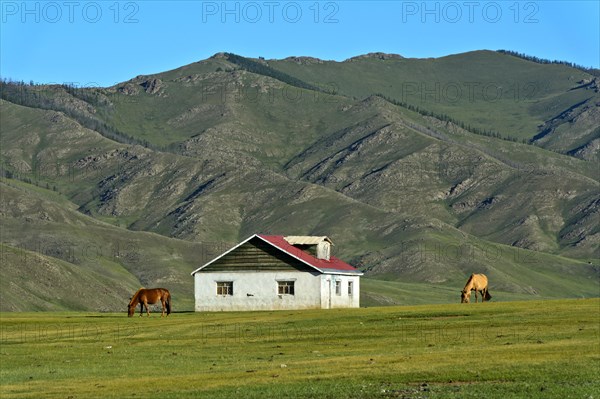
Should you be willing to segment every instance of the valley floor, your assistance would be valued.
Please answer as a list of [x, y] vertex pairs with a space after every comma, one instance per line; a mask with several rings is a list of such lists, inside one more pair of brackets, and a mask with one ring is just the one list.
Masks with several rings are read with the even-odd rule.
[[600, 298], [565, 300], [377, 307], [341, 310], [228, 313], [175, 313], [166, 319], [157, 316], [127, 318], [125, 314], [87, 313], [0, 313], [0, 394], [1, 398], [136, 398], [172, 398], [199, 397], [222, 398], [481, 398], [590, 398], [600, 392]]

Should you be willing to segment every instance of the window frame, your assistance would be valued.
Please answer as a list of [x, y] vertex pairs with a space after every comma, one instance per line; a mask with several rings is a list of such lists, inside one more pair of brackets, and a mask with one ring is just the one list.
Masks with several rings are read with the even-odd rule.
[[[216, 281], [216, 295], [222, 297], [234, 296], [233, 295], [233, 281]], [[225, 291], [222, 290], [225, 289]]]
[[335, 293], [337, 296], [341, 296], [342, 294], [342, 280], [335, 280]]
[[295, 280], [277, 280], [277, 295], [282, 296], [284, 295], [289, 296], [295, 296]]

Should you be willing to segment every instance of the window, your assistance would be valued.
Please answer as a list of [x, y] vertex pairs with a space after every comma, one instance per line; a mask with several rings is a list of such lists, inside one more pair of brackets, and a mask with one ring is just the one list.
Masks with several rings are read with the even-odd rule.
[[231, 281], [226, 281], [224, 282], [216, 282], [217, 291], [217, 295], [226, 296], [232, 296], [233, 294], [233, 282]]
[[278, 281], [278, 295], [295, 295], [294, 288], [294, 281]]
[[335, 290], [337, 296], [341, 295], [341, 282], [340, 280], [336, 280], [335, 283]]
[[349, 281], [348, 284], [348, 296], [353, 296], [353, 281]]

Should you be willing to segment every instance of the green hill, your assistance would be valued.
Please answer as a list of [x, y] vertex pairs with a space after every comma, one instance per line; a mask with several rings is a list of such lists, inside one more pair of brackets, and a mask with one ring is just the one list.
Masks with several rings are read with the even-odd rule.
[[2, 216], [2, 259], [0, 272], [2, 276], [0, 310], [68, 310], [125, 311], [128, 299], [140, 286], [168, 286], [172, 292], [178, 310], [190, 309], [193, 305], [193, 293], [188, 272], [202, 262], [208, 261], [221, 248], [212, 243], [201, 243], [178, 240], [151, 233], [131, 231], [102, 222], [78, 212], [75, 205], [54, 192], [13, 180], [6, 179], [0, 186], [2, 197], [0, 208]]
[[[599, 97], [597, 78], [586, 72], [565, 65], [541, 64], [493, 51], [477, 51], [438, 58], [414, 59], [376, 54], [357, 57], [341, 62], [324, 61], [306, 62], [294, 57], [282, 60], [265, 61], [271, 68], [297, 77], [310, 84], [334, 89], [339, 93], [359, 98], [378, 93], [421, 110], [452, 118], [478, 130], [498, 133], [501, 137], [539, 141], [537, 137], [549, 134], [550, 125], [565, 133], [551, 132], [557, 139], [541, 142], [545, 147], [565, 151], [572, 151], [599, 138], [597, 119]], [[579, 126], [571, 126], [576, 115], [580, 115]], [[595, 159], [599, 155], [596, 142]]]

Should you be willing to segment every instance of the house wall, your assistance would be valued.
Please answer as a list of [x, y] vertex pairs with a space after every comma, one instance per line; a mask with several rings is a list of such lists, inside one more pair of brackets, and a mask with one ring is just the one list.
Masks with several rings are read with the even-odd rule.
[[[321, 292], [322, 279], [320, 274], [312, 272], [301, 271], [281, 271], [277, 272], [199, 272], [194, 275], [195, 283], [195, 311], [226, 311], [259, 310], [312, 309], [321, 307]], [[233, 295], [229, 296], [217, 295], [216, 281], [233, 281]], [[289, 280], [294, 281], [294, 295], [278, 295], [278, 280]]]
[[[321, 308], [325, 309], [336, 308], [358, 308], [360, 305], [360, 276], [331, 275], [329, 274], [323, 274], [321, 277], [321, 290], [322, 294], [321, 301]], [[353, 290], [352, 295], [348, 295], [348, 285], [351, 281], [353, 285]], [[336, 281], [340, 281], [340, 291], [339, 296], [336, 292]]]
[[[360, 304], [360, 276], [349, 276], [287, 271], [285, 272], [199, 272], [194, 275], [195, 283], [195, 311], [237, 311], [260, 310], [282, 310], [301, 309], [358, 308]], [[278, 284], [280, 280], [294, 281], [294, 295], [278, 295]], [[233, 295], [217, 295], [216, 283], [222, 281], [233, 281]], [[352, 295], [348, 295], [348, 285], [351, 281], [353, 285]], [[340, 294], [336, 294], [336, 281], [340, 281]]]

